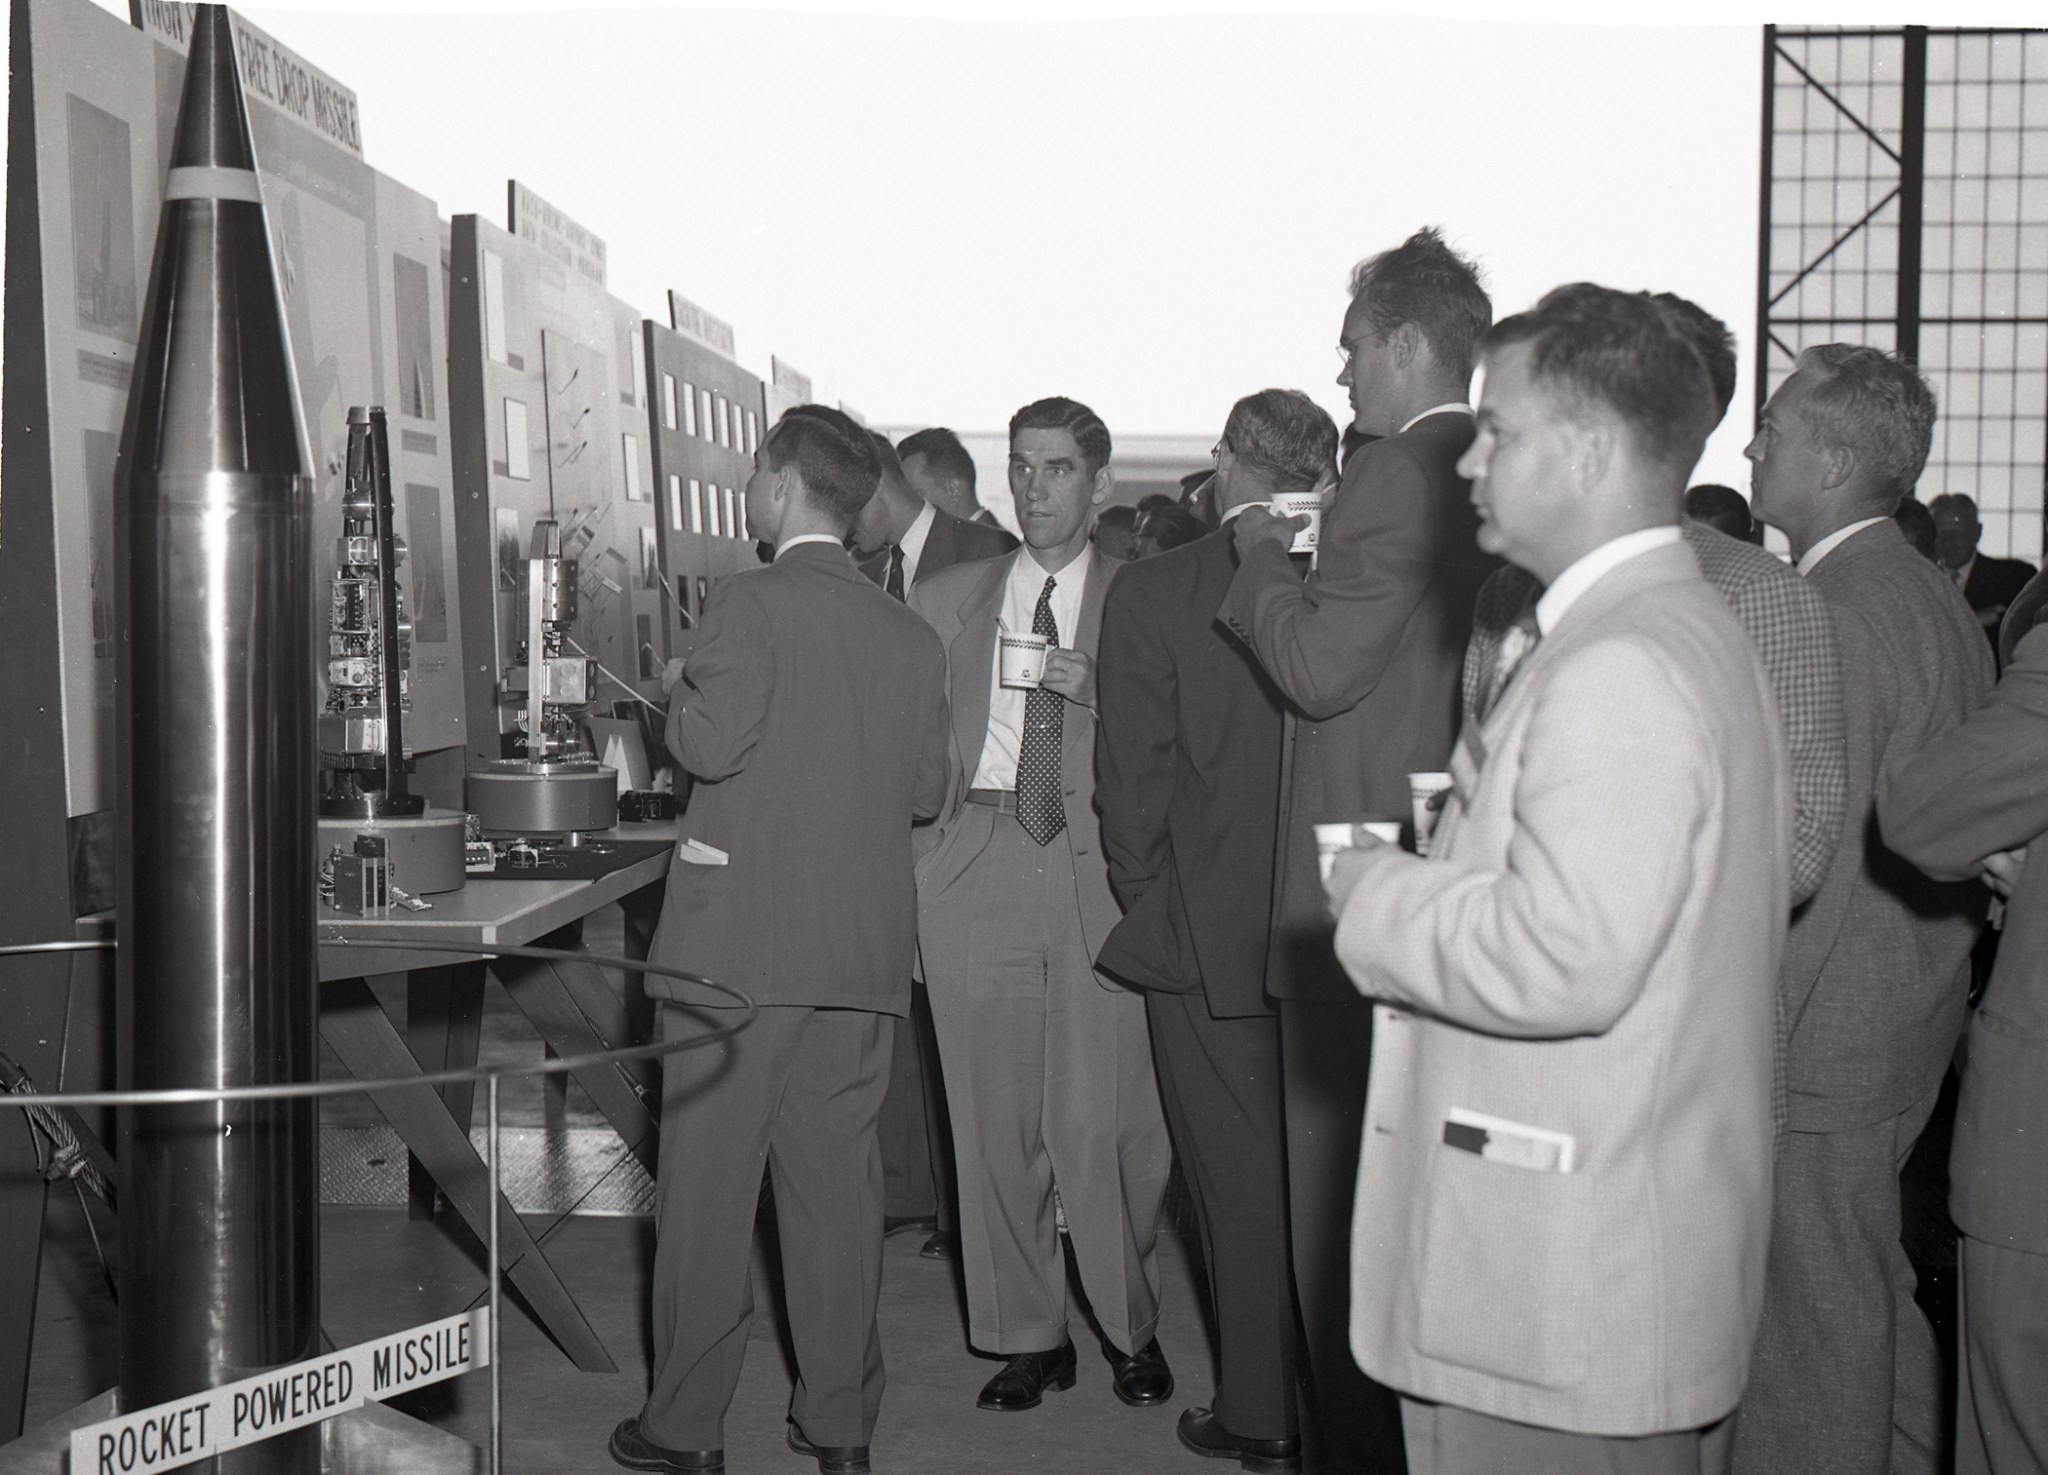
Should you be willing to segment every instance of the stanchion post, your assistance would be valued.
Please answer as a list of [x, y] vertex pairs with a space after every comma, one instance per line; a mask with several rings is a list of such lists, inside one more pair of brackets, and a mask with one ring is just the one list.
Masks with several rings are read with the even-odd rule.
[[499, 1074], [495, 1069], [486, 1076], [488, 1197], [491, 1208], [488, 1242], [489, 1344], [489, 1426], [488, 1455], [489, 1475], [501, 1475], [502, 1427], [500, 1322], [501, 1310], [500, 1220], [500, 1149]]

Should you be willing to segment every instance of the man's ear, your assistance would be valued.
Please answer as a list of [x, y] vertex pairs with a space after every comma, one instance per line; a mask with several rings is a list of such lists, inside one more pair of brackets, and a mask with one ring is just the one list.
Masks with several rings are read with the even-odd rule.
[[1845, 444], [1838, 444], [1822, 450], [1822, 482], [1824, 487], [1833, 490], [1846, 484], [1855, 474], [1857, 467], [1857, 457], [1854, 448]]
[[1106, 501], [1114, 490], [1114, 475], [1112, 467], [1106, 464], [1094, 475], [1094, 486], [1090, 499], [1091, 504], [1098, 505]]
[[1411, 322], [1404, 322], [1396, 326], [1386, 337], [1394, 364], [1400, 369], [1407, 369], [1415, 365], [1427, 346], [1417, 325]]

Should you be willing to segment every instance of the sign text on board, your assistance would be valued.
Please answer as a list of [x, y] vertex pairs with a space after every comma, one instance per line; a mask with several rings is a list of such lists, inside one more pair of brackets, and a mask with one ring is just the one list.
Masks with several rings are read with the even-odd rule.
[[[359, 157], [363, 154], [356, 94], [275, 41], [238, 14], [232, 17], [240, 79], [245, 93], [255, 97]], [[188, 50], [193, 32], [194, 6], [184, 0], [131, 0], [131, 20], [138, 28], [182, 51]]]
[[324, 1421], [358, 1407], [488, 1365], [488, 1308], [480, 1308], [366, 1343], [82, 1428], [71, 1434], [72, 1475], [125, 1475], [168, 1470]]

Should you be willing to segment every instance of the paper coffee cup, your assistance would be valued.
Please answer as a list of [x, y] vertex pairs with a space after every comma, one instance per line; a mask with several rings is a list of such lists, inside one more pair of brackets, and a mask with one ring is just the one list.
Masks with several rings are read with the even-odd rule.
[[1415, 838], [1415, 853], [1420, 856], [1428, 856], [1434, 830], [1453, 786], [1452, 776], [1446, 772], [1418, 772], [1410, 774], [1413, 830]]
[[1399, 845], [1401, 825], [1397, 822], [1363, 822], [1355, 823], [1321, 823], [1314, 826], [1320, 878], [1327, 883], [1337, 855], [1356, 846], [1358, 832], [1363, 832], [1387, 844]]
[[1051, 638], [1038, 634], [1001, 632], [999, 636], [1000, 685], [1006, 688], [1036, 688], [1042, 685], [1046, 653], [1051, 646]]
[[1309, 519], [1307, 525], [1295, 533], [1289, 553], [1314, 553], [1318, 546], [1321, 516], [1321, 496], [1314, 491], [1278, 495], [1271, 500], [1270, 509], [1274, 517], [1287, 518], [1304, 515]]

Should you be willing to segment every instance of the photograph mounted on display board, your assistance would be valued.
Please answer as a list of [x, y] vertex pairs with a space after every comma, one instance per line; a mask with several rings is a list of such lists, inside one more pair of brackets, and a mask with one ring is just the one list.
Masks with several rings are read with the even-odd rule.
[[402, 254], [393, 254], [394, 296], [399, 371], [398, 408], [404, 415], [429, 421], [437, 419], [431, 300], [427, 266]]
[[511, 507], [495, 508], [495, 524], [499, 590], [518, 591], [524, 587], [524, 572], [527, 556], [521, 533], [518, 510]]
[[138, 298], [130, 127], [126, 122], [73, 95], [67, 98], [74, 282], [78, 327], [133, 341], [138, 330]]

